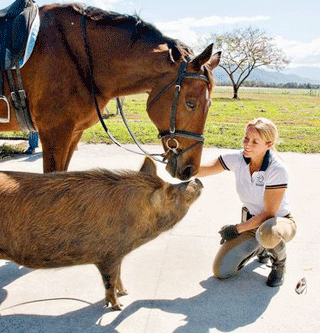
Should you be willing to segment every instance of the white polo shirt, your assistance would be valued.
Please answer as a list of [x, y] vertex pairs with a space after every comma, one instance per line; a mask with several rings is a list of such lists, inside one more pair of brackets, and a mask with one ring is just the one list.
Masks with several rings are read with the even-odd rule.
[[[249, 168], [250, 158], [245, 158], [242, 150], [231, 153], [224, 154], [219, 157], [219, 161], [226, 170], [230, 170], [235, 173], [236, 181], [236, 186], [237, 192], [244, 206], [248, 208], [251, 215], [256, 215], [264, 209], [264, 199], [265, 189], [287, 188], [288, 184], [288, 174], [286, 169], [281, 160], [275, 155], [268, 151], [265, 156], [260, 170], [255, 172], [251, 176]], [[290, 205], [289, 205], [286, 193], [285, 193], [276, 216], [281, 217], [285, 216], [290, 213]]]

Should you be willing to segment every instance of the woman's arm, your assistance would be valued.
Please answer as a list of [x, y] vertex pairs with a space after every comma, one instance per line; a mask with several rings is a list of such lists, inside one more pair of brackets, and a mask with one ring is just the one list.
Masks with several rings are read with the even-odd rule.
[[195, 175], [198, 177], [202, 177], [210, 175], [214, 175], [220, 173], [225, 170], [221, 163], [220, 163], [219, 159], [215, 159], [210, 165], [206, 166], [200, 166], [198, 173]]
[[264, 209], [258, 214], [247, 221], [237, 225], [237, 231], [240, 233], [257, 228], [265, 221], [270, 218], [275, 216], [280, 207], [280, 205], [286, 190], [286, 188], [280, 188], [278, 189], [266, 189], [264, 197]]

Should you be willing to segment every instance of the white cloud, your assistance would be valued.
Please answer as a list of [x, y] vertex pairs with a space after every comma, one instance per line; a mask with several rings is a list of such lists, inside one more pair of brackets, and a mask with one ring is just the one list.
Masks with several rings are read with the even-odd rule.
[[172, 33], [167, 33], [167, 35], [173, 38], [179, 39], [181, 41], [192, 47], [197, 43], [199, 39], [199, 35], [195, 32], [190, 29], [186, 28], [184, 29], [177, 30], [175, 31], [170, 32]]
[[123, 0], [89, 0], [88, 2], [91, 6], [91, 2], [94, 7], [100, 8], [105, 10], [109, 9], [112, 9], [114, 3], [120, 2]]
[[270, 17], [265, 16], [247, 17], [230, 17], [210, 16], [212, 17], [207, 17], [202, 19], [196, 20], [194, 27], [214, 26], [224, 24], [235, 24], [245, 22], [253, 22], [270, 20]]
[[290, 41], [285, 39], [281, 36], [276, 36], [275, 39], [276, 44], [283, 50], [291, 62], [290, 66], [291, 68], [304, 66], [311, 67], [319, 67], [320, 61], [320, 37], [319, 37], [307, 42], [301, 41]]
[[81, 0], [59, 0], [56, 2], [63, 3], [69, 3], [73, 2], [80, 3], [84, 3], [89, 6], [92, 6], [106, 10], [109, 10], [113, 8], [113, 4], [116, 3], [123, 1], [124, 0], [85, 0], [87, 1]]
[[[165, 34], [173, 38], [177, 38], [192, 47], [197, 47], [201, 38], [205, 37], [205, 35], [199, 35], [196, 31], [197, 28], [202, 28], [220, 25], [234, 25], [240, 23], [245, 23], [266, 21], [271, 18], [266, 16], [244, 17], [210, 16], [198, 19], [191, 17], [169, 22], [156, 22], [155, 25]], [[288, 68], [307, 67], [320, 68], [320, 37], [314, 39], [310, 41], [303, 41], [287, 40], [281, 36], [275, 36], [275, 42], [284, 52], [291, 62]]]
[[196, 19], [191, 17], [169, 22], [155, 22], [156, 26], [160, 29], [167, 30], [178, 30], [182, 29], [186, 27], [190, 28], [195, 27], [206, 27], [219, 25], [226, 24], [235, 24], [237, 23], [248, 22], [265, 21], [271, 18], [266, 16], [246, 17], [231, 17], [223, 16], [225, 17], [219, 16], [210, 16], [199, 19]]
[[173, 38], [177, 38], [182, 41], [191, 46], [195, 45], [201, 37], [193, 30], [196, 28], [208, 27], [226, 24], [229, 25], [246, 22], [250, 22], [265, 21], [271, 19], [266, 16], [244, 17], [213, 16], [198, 19], [190, 17], [181, 19], [176, 21], [166, 22], [156, 22], [155, 24], [157, 28], [167, 35]]

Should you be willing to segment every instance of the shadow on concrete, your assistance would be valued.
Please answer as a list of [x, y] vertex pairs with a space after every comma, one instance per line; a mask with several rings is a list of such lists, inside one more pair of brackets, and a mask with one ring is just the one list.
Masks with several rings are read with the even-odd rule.
[[[156, 309], [169, 313], [185, 315], [185, 325], [176, 328], [174, 332], [185, 333], [189, 332], [206, 333], [213, 328], [223, 332], [229, 332], [252, 323], [259, 319], [267, 308], [272, 298], [277, 292], [279, 288], [270, 288], [265, 285], [266, 277], [254, 272], [253, 269], [259, 265], [253, 261], [236, 277], [224, 281], [211, 277], [199, 283], [205, 290], [198, 295], [188, 298], [179, 298], [171, 300], [165, 300], [155, 299], [135, 301], [127, 307], [109, 324], [105, 326], [99, 326], [102, 317], [107, 317], [111, 309], [104, 308], [104, 300], [66, 314], [55, 316], [16, 314], [5, 315], [5, 309], [0, 309], [0, 332], [36, 332], [83, 333], [118, 332], [117, 327], [141, 308]], [[28, 270], [13, 268], [8, 265], [0, 268], [1, 288], [24, 274], [28, 274]], [[19, 303], [15, 306], [18, 312]]]
[[101, 316], [112, 310], [104, 308], [104, 301], [102, 301], [86, 307], [79, 310], [62, 315], [54, 316], [32, 315], [24, 315], [20, 314], [12, 315], [4, 315], [0, 316], [0, 332], [12, 333], [15, 332], [27, 332], [66, 333], [99, 333], [118, 332], [112, 328], [107, 328], [97, 325], [96, 323]]
[[12, 156], [8, 156], [2, 159], [0, 159], [0, 163], [6, 161], [14, 160], [18, 162], [34, 162], [42, 158], [43, 157], [42, 152], [38, 152], [31, 155], [21, 154]]
[[5, 261], [4, 265], [0, 266], [0, 307], [2, 302], [3, 303], [7, 296], [7, 291], [6, 293], [5, 287], [11, 283], [15, 280], [27, 274], [33, 270], [31, 270], [17, 265], [9, 261]]
[[236, 329], [253, 323], [261, 317], [268, 306], [272, 298], [280, 288], [271, 288], [266, 286], [266, 277], [251, 271], [260, 265], [256, 261], [246, 266], [238, 276], [225, 280], [221, 280], [211, 277], [199, 284], [206, 290], [198, 295], [187, 299], [181, 298], [170, 300], [146, 300], [134, 302], [122, 311], [116, 319], [106, 327], [111, 328], [110, 333], [122, 322], [141, 308], [158, 309], [165, 312], [184, 315], [186, 324], [177, 328], [173, 332], [186, 333], [188, 332], [207, 333], [210, 329], [215, 328], [223, 332], [230, 332]]
[[[47, 332], [58, 333], [91, 332], [97, 333], [102, 332], [117, 332], [113, 329], [110, 330], [95, 324], [103, 315], [107, 315], [112, 310], [104, 307], [104, 300], [94, 304], [88, 302], [80, 299], [68, 298], [60, 298], [36, 300], [13, 305], [6, 308], [1, 305], [7, 297], [7, 292], [4, 288], [16, 280], [33, 271], [32, 269], [25, 268], [9, 261], [3, 264], [0, 268], [0, 332], [6, 333], [21, 332]], [[73, 311], [63, 315], [53, 316], [19, 314], [22, 305], [24, 313], [30, 305], [30, 310], [37, 303], [43, 303], [43, 307], [50, 306], [50, 302], [62, 302], [64, 301], [75, 301], [90, 305], [75, 311]], [[11, 310], [9, 315], [5, 314], [7, 310]], [[13, 309], [17, 314], [12, 314]]]

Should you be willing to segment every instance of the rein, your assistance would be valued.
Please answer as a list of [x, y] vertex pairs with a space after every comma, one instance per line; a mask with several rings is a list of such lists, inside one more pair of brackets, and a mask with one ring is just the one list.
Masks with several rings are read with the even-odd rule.
[[[168, 138], [165, 143], [168, 150], [173, 152], [172, 158], [176, 164], [179, 156], [192, 149], [196, 146], [204, 143], [204, 136], [202, 135], [186, 131], [176, 129], [176, 116], [180, 92], [183, 78], [192, 79], [199, 79], [209, 83], [208, 78], [204, 75], [192, 73], [187, 73], [186, 69], [190, 61], [189, 57], [186, 62], [181, 63], [178, 73], [178, 77], [163, 88], [149, 103], [147, 107], [148, 108], [164, 93], [175, 84], [174, 98], [172, 102], [171, 113], [170, 127], [168, 131], [159, 132], [158, 139]], [[130, 129], [124, 114], [122, 106], [118, 98], [116, 98], [117, 104], [124, 123], [134, 142], [143, 153], [140, 153], [125, 147], [112, 136], [107, 127], [102, 116], [96, 95], [96, 87], [93, 76], [93, 61], [91, 51], [89, 47], [86, 23], [84, 16], [81, 16], [81, 24], [82, 36], [88, 61], [91, 90], [95, 105], [97, 114], [101, 124], [111, 141], [120, 147], [128, 151], [141, 155], [147, 155], [160, 162], [165, 163], [167, 153], [161, 154], [150, 154], [143, 149]], [[195, 143], [184, 149], [179, 149], [179, 142], [174, 138], [178, 136], [196, 140]], [[160, 160], [154, 157], [159, 155], [164, 160]], [[172, 143], [174, 143], [175, 147], [172, 147]]]
[[[116, 102], [122, 118], [125, 125], [130, 135], [137, 146], [142, 152], [138, 152], [131, 149], [123, 146], [120, 142], [116, 140], [110, 132], [106, 125], [101, 113], [99, 103], [98, 105], [96, 90], [95, 92], [96, 87], [93, 76], [93, 63], [91, 51], [88, 44], [87, 28], [84, 16], [81, 16], [81, 24], [82, 36], [84, 43], [86, 53], [88, 62], [90, 82], [91, 88], [91, 93], [93, 97], [96, 110], [99, 120], [103, 128], [111, 141], [115, 144], [121, 148], [125, 149], [127, 151], [140, 155], [146, 155], [151, 157], [158, 162], [165, 163], [164, 160], [163, 154], [151, 154], [142, 148], [138, 141], [129, 127], [129, 125], [125, 117], [122, 106], [120, 102], [119, 98], [116, 98]], [[159, 156], [163, 158], [162, 161], [155, 156]]]

